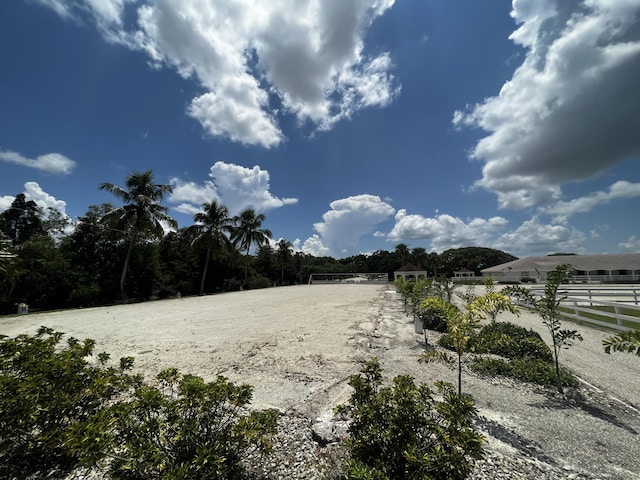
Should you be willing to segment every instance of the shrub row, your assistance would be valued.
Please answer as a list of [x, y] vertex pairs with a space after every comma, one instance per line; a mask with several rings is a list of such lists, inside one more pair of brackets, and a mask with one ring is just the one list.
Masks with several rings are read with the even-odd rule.
[[[133, 358], [122, 358], [119, 367], [107, 367], [109, 355], [103, 353], [93, 356], [95, 341], [70, 338], [62, 345], [62, 333], [42, 327], [35, 336], [0, 337], [0, 478], [61, 478], [73, 471], [101, 473], [104, 478], [123, 480], [171, 479], [175, 480], [234, 479], [249, 478], [244, 467], [255, 468], [245, 459], [261, 457], [248, 454], [253, 451], [268, 452], [277, 427], [277, 413], [273, 410], [249, 411], [247, 407], [252, 397], [252, 386], [234, 384], [222, 376], [210, 383], [195, 375], [182, 375], [174, 368], [162, 370], [153, 383], [146, 383], [141, 376], [129, 373], [133, 365]], [[450, 384], [436, 383], [436, 392], [405, 375], [396, 377], [392, 387], [383, 387], [380, 363], [375, 359], [367, 363], [360, 374], [352, 376], [350, 383], [354, 390], [349, 403], [337, 407], [336, 411], [351, 419], [346, 445], [350, 455], [342, 478], [392, 480], [445, 479], [462, 480], [470, 473], [471, 459], [481, 459], [483, 439], [472, 422], [477, 412], [470, 397], [456, 394]]]

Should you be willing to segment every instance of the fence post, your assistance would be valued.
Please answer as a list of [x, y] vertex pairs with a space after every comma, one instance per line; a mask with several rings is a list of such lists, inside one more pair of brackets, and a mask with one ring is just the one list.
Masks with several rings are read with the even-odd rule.
[[621, 318], [620, 317], [620, 309], [619, 305], [615, 305], [614, 308], [616, 319], [616, 321], [619, 326], [623, 326], [623, 323]]

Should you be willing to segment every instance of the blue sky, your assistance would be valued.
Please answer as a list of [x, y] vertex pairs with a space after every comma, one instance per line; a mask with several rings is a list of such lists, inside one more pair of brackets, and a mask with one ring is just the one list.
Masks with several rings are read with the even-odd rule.
[[640, 251], [639, 215], [640, 205], [640, 0], [524, 0], [479, 2], [475, 0], [269, 0], [9, 0], [0, 3], [0, 210], [6, 209], [19, 192], [43, 207], [54, 206], [76, 220], [90, 205], [117, 201], [97, 186], [104, 181], [122, 185], [128, 172], [153, 170], [156, 182], [174, 186], [165, 204], [180, 226], [189, 226], [201, 203], [217, 198], [235, 214], [249, 205], [266, 215], [265, 227], [307, 253], [340, 257], [392, 248], [399, 243], [438, 252], [461, 246], [493, 247], [521, 257], [557, 252], [616, 253]]

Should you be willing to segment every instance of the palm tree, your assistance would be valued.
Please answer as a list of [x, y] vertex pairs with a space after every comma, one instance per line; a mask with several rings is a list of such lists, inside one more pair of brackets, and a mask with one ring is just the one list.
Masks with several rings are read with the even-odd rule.
[[277, 243], [277, 256], [280, 261], [281, 265], [281, 285], [284, 285], [284, 270], [285, 262], [290, 259], [292, 254], [293, 248], [293, 244], [285, 239], [280, 239]]
[[133, 247], [140, 238], [151, 237], [161, 238], [164, 234], [164, 225], [177, 229], [177, 221], [167, 215], [167, 208], [159, 204], [165, 194], [172, 192], [172, 186], [154, 184], [152, 170], [144, 172], [135, 172], [127, 176], [125, 189], [110, 183], [101, 183], [98, 189], [108, 191], [125, 203], [122, 207], [115, 208], [102, 217], [101, 222], [108, 223], [126, 232], [129, 236], [129, 243], [120, 279], [120, 288], [122, 297], [126, 298], [124, 286]]
[[206, 260], [200, 286], [200, 295], [204, 294], [204, 285], [212, 248], [219, 249], [232, 243], [227, 235], [233, 232], [233, 220], [229, 215], [229, 211], [226, 205], [219, 203], [215, 200], [211, 202], [202, 204], [203, 211], [195, 214], [193, 220], [197, 223], [192, 228], [197, 234], [191, 245], [205, 242], [207, 247]]
[[[232, 237], [234, 246], [245, 252], [247, 262], [252, 244], [256, 244], [260, 246], [268, 242], [272, 235], [270, 230], [261, 228], [262, 223], [265, 219], [265, 214], [260, 214], [256, 215], [254, 208], [248, 208], [240, 212], [239, 216], [235, 216], [233, 220], [235, 224]], [[248, 272], [248, 263], [245, 264], [245, 283], [247, 282]]]

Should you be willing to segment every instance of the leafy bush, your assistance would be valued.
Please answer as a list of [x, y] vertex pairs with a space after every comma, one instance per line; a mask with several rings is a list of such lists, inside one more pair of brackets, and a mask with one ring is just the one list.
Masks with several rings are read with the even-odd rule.
[[103, 352], [92, 359], [95, 341], [69, 338], [65, 346], [61, 346], [62, 333], [42, 327], [35, 336], [21, 335], [13, 339], [6, 337], [0, 338], [0, 478], [26, 478], [35, 475], [63, 474], [79, 467], [95, 468], [108, 474], [108, 478], [134, 480], [166, 478], [175, 479], [233, 479], [242, 477], [243, 459], [249, 451], [268, 451], [270, 437], [276, 430], [277, 414], [273, 411], [246, 412], [246, 407], [251, 400], [252, 388], [248, 385], [235, 385], [222, 376], [209, 383], [194, 375], [181, 376], [175, 369], [162, 370], [155, 385], [145, 384], [141, 377], [125, 373], [134, 365], [131, 357], [121, 359], [119, 368], [105, 366], [109, 356]]
[[72, 431], [132, 387], [140, 384], [141, 378], [124, 373], [132, 366], [132, 358], [121, 358], [120, 368], [104, 367], [109, 357], [105, 352], [98, 355], [98, 366], [88, 363], [96, 343], [92, 340], [79, 341], [73, 338], [68, 339], [65, 346], [59, 347], [63, 334], [41, 326], [35, 336], [21, 335], [15, 338], [3, 337], [0, 342], [0, 476], [4, 478], [15, 476], [23, 478], [39, 470], [60, 470], [67, 471], [77, 466], [78, 460], [65, 446]]
[[497, 322], [485, 326], [480, 330], [476, 339], [477, 347], [477, 351], [495, 354], [508, 358], [522, 358], [527, 356], [550, 362], [554, 359], [551, 350], [544, 342], [539, 334], [531, 329], [529, 330], [509, 322]]
[[446, 332], [448, 327], [448, 319], [453, 315], [458, 313], [457, 307], [443, 299], [436, 297], [428, 297], [420, 303], [420, 308], [418, 309], [417, 316], [423, 321], [423, 328], [440, 332]]
[[200, 377], [192, 375], [181, 376], [176, 369], [165, 369], [157, 376], [158, 386], [145, 385], [137, 389], [130, 400], [118, 403], [96, 417], [89, 427], [91, 432], [97, 433], [98, 441], [86, 441], [88, 427], [75, 430], [72, 446], [87, 465], [97, 464], [105, 457], [110, 460], [106, 465], [110, 478], [122, 480], [167, 478], [174, 479], [232, 479], [243, 478], [242, 460], [250, 451], [268, 451], [270, 436], [276, 432], [277, 413], [272, 410], [246, 413], [245, 408], [251, 400], [252, 387], [245, 384], [236, 386], [223, 376], [208, 384]]
[[273, 286], [273, 281], [263, 276], [256, 276], [250, 278], [248, 283], [247, 288], [252, 289], [258, 289], [269, 288]]
[[[514, 359], [507, 361], [499, 359], [482, 358], [477, 357], [471, 365], [472, 370], [479, 374], [491, 376], [503, 376], [517, 379], [521, 381], [547, 386], [552, 386], [556, 385], [556, 374], [553, 362], [536, 359], [529, 357]], [[563, 385], [574, 387], [578, 385], [577, 379], [569, 372], [562, 368], [560, 376]]]
[[351, 376], [349, 384], [355, 389], [348, 403], [336, 407], [337, 412], [351, 418], [349, 437], [346, 442], [351, 458], [345, 465], [346, 479], [372, 480], [465, 479], [470, 472], [472, 459], [483, 459], [482, 446], [483, 438], [476, 430], [472, 421], [477, 412], [469, 396], [457, 395], [452, 386], [442, 382], [436, 383], [437, 395], [443, 397], [441, 401], [434, 400], [434, 391], [424, 384], [418, 386], [409, 375], [395, 376], [392, 387], [382, 387], [382, 375], [378, 360], [374, 358], [365, 365], [360, 374]]

